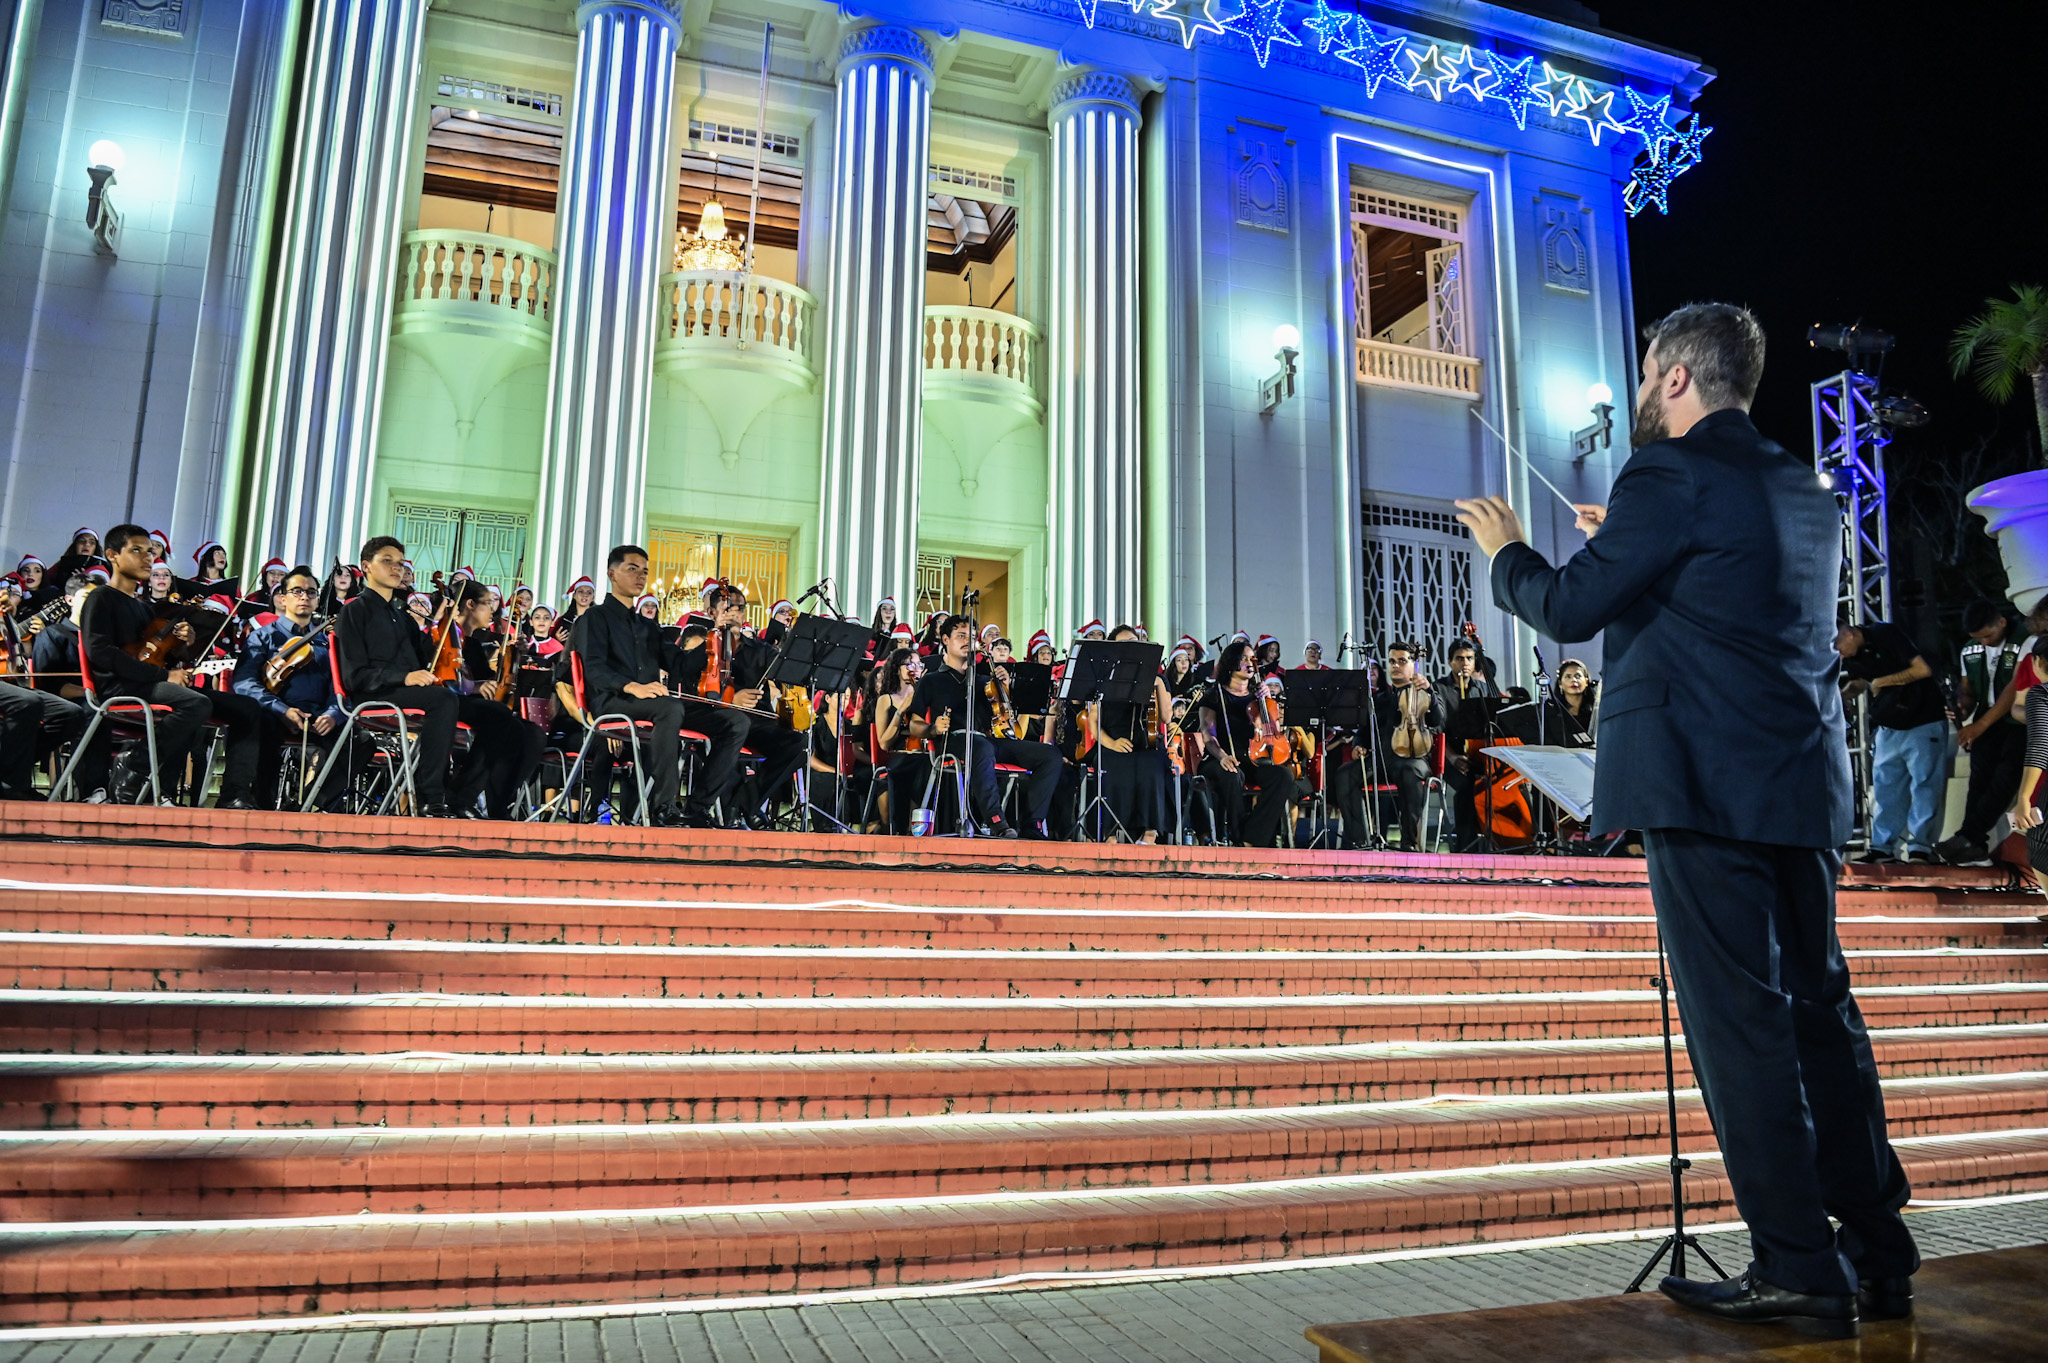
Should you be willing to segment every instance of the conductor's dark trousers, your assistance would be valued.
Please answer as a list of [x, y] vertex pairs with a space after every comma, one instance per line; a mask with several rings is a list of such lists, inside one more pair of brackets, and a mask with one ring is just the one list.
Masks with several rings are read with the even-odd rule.
[[1834, 902], [1839, 852], [1731, 840], [1689, 830], [1651, 829], [1644, 836], [1652, 894], [1678, 1000], [1688, 1055], [1705, 1099], [1739, 1210], [1750, 1228], [1758, 1273], [1770, 1284], [1800, 1292], [1838, 1295], [1856, 1292], [1857, 1279], [1910, 1275], [1919, 1257], [1899, 1211], [1911, 1195], [1906, 1177], [1889, 1143], [1877, 1068], [1835, 931]]

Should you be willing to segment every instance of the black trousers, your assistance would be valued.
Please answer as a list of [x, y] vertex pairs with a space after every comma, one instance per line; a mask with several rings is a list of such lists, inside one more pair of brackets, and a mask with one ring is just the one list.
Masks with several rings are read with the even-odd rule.
[[1273, 847], [1294, 790], [1294, 777], [1290, 770], [1239, 758], [1237, 773], [1228, 772], [1214, 756], [1205, 756], [1199, 771], [1207, 783], [1210, 802], [1221, 827], [1217, 837], [1247, 847]]
[[735, 797], [747, 814], [758, 814], [775, 797], [797, 769], [805, 764], [808, 754], [808, 735], [791, 730], [774, 714], [763, 711], [748, 713], [731, 711], [743, 724], [742, 746], [759, 760], [753, 773], [742, 778]]
[[458, 774], [450, 803], [460, 809], [468, 809], [481, 795], [489, 818], [510, 818], [520, 786], [539, 768], [546, 737], [536, 725], [519, 717], [506, 705], [473, 694], [457, 696], [457, 719], [471, 728], [471, 746]]
[[353, 698], [357, 704], [373, 701], [420, 712], [406, 717], [407, 732], [413, 737], [415, 757], [414, 788], [421, 806], [448, 806], [448, 770], [460, 712], [459, 698], [442, 684], [419, 686], [401, 686]]
[[1429, 760], [1425, 758], [1404, 758], [1387, 753], [1382, 759], [1382, 769], [1396, 789], [1396, 802], [1403, 851], [1422, 851], [1422, 822], [1426, 807], [1429, 776]]
[[[686, 804], [686, 811], [694, 818], [709, 818], [714, 803], [730, 795], [738, 779], [741, 749], [752, 725], [749, 716], [735, 708], [688, 699], [681, 701], [681, 725], [705, 736], [710, 741], [710, 753], [696, 773]], [[676, 785], [671, 779], [666, 786], [672, 800]], [[655, 808], [663, 808], [657, 787]]]
[[2026, 737], [2025, 725], [2000, 722], [1989, 727], [1970, 747], [1970, 769], [1965, 808], [1958, 834], [1978, 843], [1986, 842], [1993, 826], [2010, 808], [2016, 796], [2024, 760]]
[[[1099, 841], [1113, 837], [1119, 827], [1135, 841], [1144, 831], [1161, 831], [1159, 803], [1160, 754], [1154, 750], [1135, 746], [1130, 752], [1119, 753], [1102, 746], [1100, 756], [1102, 791], [1108, 806], [1107, 815], [1098, 805], [1083, 819], [1082, 836]], [[1085, 773], [1092, 778], [1096, 764], [1096, 752], [1091, 750]]]
[[1644, 835], [1652, 893], [1683, 1019], [1687, 1051], [1716, 1133], [1739, 1211], [1749, 1225], [1759, 1275], [1774, 1285], [1806, 1293], [1853, 1294], [1859, 1279], [1914, 1273], [1920, 1256], [1899, 1212], [1910, 1196], [1909, 1184], [1888, 1140], [1878, 1072], [1834, 928], [1838, 851], [1742, 842], [1688, 830], [1650, 829]]
[[26, 792], [32, 789], [35, 763], [82, 734], [87, 719], [84, 708], [52, 693], [42, 692], [0, 681], [0, 793]]
[[[968, 769], [970, 797], [976, 817], [985, 821], [1001, 813], [1001, 790], [994, 771], [997, 763], [1024, 768], [1028, 773], [1022, 799], [1021, 823], [1033, 826], [1045, 820], [1050, 810], [1063, 763], [1053, 745], [1033, 741], [987, 737], [977, 734], [972, 739], [972, 759]], [[944, 738], [945, 751], [957, 757], [967, 749], [967, 735], [954, 733]]]
[[[157, 715], [155, 725], [158, 762], [158, 788], [161, 795], [173, 799], [182, 783], [187, 759], [191, 757], [209, 720], [223, 721], [225, 761], [218, 801], [257, 800], [264, 713], [260, 704], [233, 692], [188, 687], [165, 681], [145, 690], [120, 693], [139, 696], [153, 705], [169, 706], [170, 713]], [[109, 793], [119, 798], [133, 795], [143, 779], [138, 773], [129, 777], [127, 790]], [[112, 729], [103, 726], [93, 746], [103, 752], [112, 739]], [[146, 761], [138, 745], [136, 761]], [[274, 786], [274, 766], [267, 784]], [[203, 787], [206, 772], [197, 774]]]
[[1473, 774], [1469, 764], [1462, 769], [1456, 764], [1463, 759], [1454, 754], [1447, 762], [1443, 779], [1451, 792], [1454, 817], [1454, 850], [1464, 850], [1469, 843], [1480, 835], [1481, 826], [1475, 798]]

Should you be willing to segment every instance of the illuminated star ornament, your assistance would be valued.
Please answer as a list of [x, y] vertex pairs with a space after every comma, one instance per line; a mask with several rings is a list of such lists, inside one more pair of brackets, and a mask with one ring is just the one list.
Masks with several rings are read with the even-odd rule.
[[1426, 89], [1433, 99], [1441, 102], [1445, 87], [1455, 78], [1455, 72], [1443, 59], [1440, 47], [1432, 43], [1425, 51], [1410, 47], [1404, 55], [1411, 69], [1405, 83], [1408, 90]]
[[1475, 56], [1469, 46], [1463, 46], [1457, 56], [1451, 58], [1444, 64], [1453, 73], [1446, 88], [1453, 93], [1463, 90], [1482, 102], [1487, 98], [1491, 86], [1482, 86], [1480, 81], [1493, 79], [1492, 69], [1486, 62]]
[[1096, 21], [1099, 0], [1076, 0], [1084, 25], [1092, 30]]
[[1565, 113], [1570, 102], [1574, 85], [1579, 83], [1575, 77], [1557, 70], [1546, 60], [1542, 65], [1544, 79], [1531, 87], [1536, 96], [1548, 103], [1550, 113], [1555, 117]]
[[1615, 121], [1615, 125], [1624, 131], [1639, 136], [1654, 159], [1662, 159], [1664, 147], [1675, 135], [1668, 121], [1671, 99], [1668, 94], [1652, 102], [1632, 87], [1624, 87], [1624, 92], [1630, 107], [1628, 115]]
[[1518, 63], [1511, 63], [1496, 53], [1486, 52], [1481, 54], [1496, 78], [1487, 88], [1484, 97], [1498, 100], [1507, 105], [1518, 129], [1526, 131], [1528, 109], [1533, 104], [1547, 102], [1536, 93], [1530, 79], [1533, 57], [1525, 57]]
[[1197, 3], [1197, 0], [1152, 0], [1149, 17], [1176, 25], [1184, 48], [1191, 49], [1198, 34], [1208, 32], [1220, 35], [1225, 32], [1223, 24], [1216, 20], [1212, 12], [1214, 0], [1202, 0], [1201, 6], [1202, 12], [1199, 16], [1186, 12], [1186, 5]]
[[1604, 91], [1595, 95], [1584, 81], [1575, 82], [1563, 111], [1566, 118], [1583, 123], [1594, 146], [1600, 146], [1604, 131], [1613, 130], [1626, 134], [1628, 130], [1613, 118], [1612, 109], [1614, 96], [1612, 91]]
[[1301, 27], [1316, 35], [1318, 55], [1327, 53], [1333, 42], [1342, 42], [1353, 16], [1339, 14], [1329, 9], [1326, 0], [1314, 0], [1314, 11], [1301, 21]]
[[1243, 36], [1250, 42], [1259, 65], [1262, 69], [1267, 65], [1272, 47], [1276, 45], [1303, 46], [1283, 17], [1286, 0], [1247, 0], [1247, 6], [1242, 12], [1225, 23], [1226, 28]]
[[1672, 181], [1700, 163], [1702, 142], [1714, 129], [1702, 125], [1696, 113], [1674, 130], [1665, 125], [1670, 135], [1649, 146], [1636, 166], [1624, 191], [1624, 205], [1631, 218], [1653, 203], [1661, 214], [1669, 214], [1668, 193]]
[[1408, 86], [1408, 77], [1401, 71], [1401, 54], [1409, 47], [1407, 38], [1376, 38], [1364, 19], [1358, 20], [1358, 43], [1337, 53], [1338, 60], [1349, 62], [1365, 74], [1365, 98], [1379, 99], [1381, 81], [1391, 81], [1405, 90]]

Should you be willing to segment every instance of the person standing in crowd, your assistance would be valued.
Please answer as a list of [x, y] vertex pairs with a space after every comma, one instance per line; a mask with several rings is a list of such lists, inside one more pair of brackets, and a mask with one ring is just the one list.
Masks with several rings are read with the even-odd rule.
[[1606, 630], [1602, 763], [1595, 790], [1594, 833], [1643, 828], [1651, 893], [1685, 1025], [1686, 1046], [1756, 1258], [1744, 1274], [1714, 1283], [1667, 1276], [1659, 1288], [1682, 1307], [1727, 1321], [1793, 1324], [1831, 1335], [1854, 1335], [1860, 1320], [1910, 1316], [1919, 1253], [1901, 1214], [1912, 1190], [1889, 1140], [1877, 1066], [1833, 922], [1840, 847], [1851, 829], [1851, 784], [1836, 659], [1829, 650], [1841, 566], [1840, 511], [1807, 462], [1764, 438], [1747, 415], [1763, 373], [1764, 330], [1746, 309], [1708, 303], [1683, 308], [1649, 327], [1630, 458], [1613, 483], [1611, 506], [1578, 508], [1588, 544], [1559, 569], [1530, 547], [1504, 497], [1459, 500], [1459, 518], [1488, 559], [1495, 601], [1542, 634], [1569, 644]]
[[2025, 754], [2027, 729], [2024, 719], [2014, 715], [2012, 698], [2007, 692], [2031, 644], [2001, 602], [1981, 598], [1967, 606], [1962, 621], [1971, 641], [1961, 649], [1959, 715], [1964, 722], [1958, 744], [1970, 753], [1970, 774], [1964, 815], [1957, 832], [1934, 849], [1939, 857], [1959, 866], [1989, 863], [1989, 836], [1994, 825], [2011, 804]]
[[1836, 635], [1845, 698], [1868, 694], [1874, 751], [1872, 778], [1874, 804], [1868, 849], [1852, 859], [1861, 862], [1932, 860], [1941, 820], [1947, 765], [1949, 727], [1944, 703], [1931, 666], [1903, 630], [1887, 622], [1871, 621], [1862, 626], [1843, 624]]

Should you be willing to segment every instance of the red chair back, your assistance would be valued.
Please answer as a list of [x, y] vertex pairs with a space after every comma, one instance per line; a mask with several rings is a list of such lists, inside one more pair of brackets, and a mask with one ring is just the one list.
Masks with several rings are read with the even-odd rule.
[[1429, 758], [1428, 768], [1430, 777], [1442, 777], [1447, 769], [1448, 741], [1446, 734], [1438, 733], [1433, 741]]
[[99, 703], [99, 697], [97, 688], [93, 678], [86, 647], [86, 642], [81, 629], [77, 639], [79, 657], [81, 685], [91, 703], [96, 707]]
[[570, 653], [570, 665], [572, 692], [578, 709], [584, 716], [587, 723], [592, 718], [586, 695], [584, 670], [581, 655], [572, 649]]
[[328, 644], [331, 683], [337, 704], [345, 710], [350, 708], [348, 696], [342, 681], [342, 666], [338, 648], [338, 642], [330, 629]]

